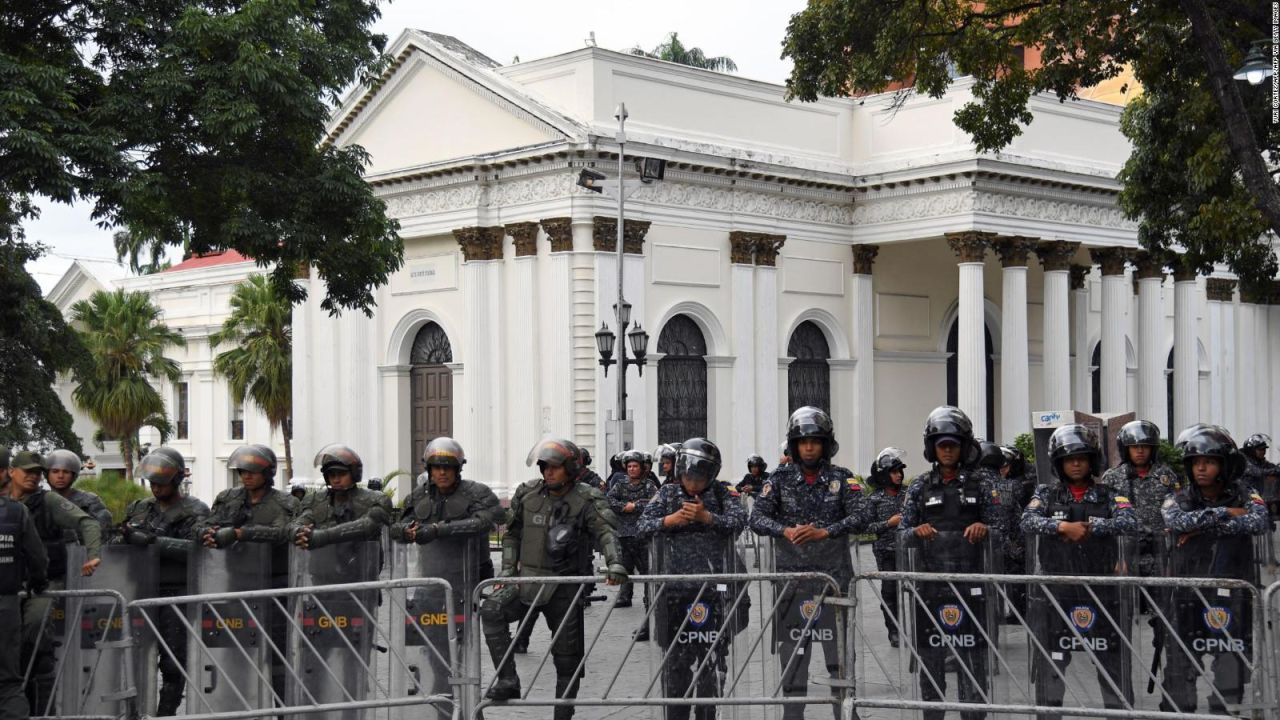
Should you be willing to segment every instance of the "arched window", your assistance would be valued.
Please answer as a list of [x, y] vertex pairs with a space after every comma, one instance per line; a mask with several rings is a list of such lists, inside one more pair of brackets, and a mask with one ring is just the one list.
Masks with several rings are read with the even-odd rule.
[[688, 316], [681, 314], [671, 318], [662, 329], [658, 340], [657, 351], [663, 355], [658, 364], [658, 442], [682, 442], [690, 438], [707, 436], [707, 387], [706, 342], [698, 325]]
[[425, 445], [436, 437], [453, 435], [452, 371], [446, 364], [452, 362], [451, 344], [444, 330], [435, 322], [429, 322], [418, 331], [414, 339], [410, 354], [411, 372], [411, 414], [410, 421], [413, 458], [420, 458]]
[[788, 401], [789, 413], [802, 406], [814, 406], [830, 412], [831, 408], [830, 393], [829, 346], [823, 331], [813, 321], [806, 321], [797, 326], [790, 339], [787, 351], [789, 357], [794, 358], [788, 367]]
[[[984, 438], [996, 442], [995, 433], [994, 391], [995, 383], [993, 368], [993, 343], [991, 334], [984, 322], [986, 397], [986, 413], [987, 419], [986, 428], [974, 428], [975, 434], [981, 434], [985, 431]], [[947, 403], [954, 406], [958, 404], [958, 330], [959, 324], [958, 320], [951, 325], [946, 347], [949, 354], [947, 362]], [[1000, 441], [1012, 442], [1013, 438], [1004, 438]]]

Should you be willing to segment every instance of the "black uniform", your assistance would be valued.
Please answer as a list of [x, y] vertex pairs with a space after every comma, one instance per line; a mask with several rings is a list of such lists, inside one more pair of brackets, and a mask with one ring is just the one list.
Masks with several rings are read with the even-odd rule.
[[21, 662], [22, 635], [21, 608], [18, 593], [26, 587], [34, 592], [41, 592], [48, 584], [48, 560], [44, 544], [29, 512], [21, 503], [0, 495], [0, 615], [6, 619], [0, 623], [0, 720], [23, 719], [28, 717], [28, 702], [23, 692], [24, 669]]
[[[876, 535], [872, 545], [872, 551], [878, 570], [888, 572], [897, 571], [896, 547], [898, 534], [896, 527], [890, 527], [888, 522], [893, 516], [901, 514], [906, 494], [900, 485], [896, 492], [891, 493], [888, 489], [882, 488], [872, 493], [866, 500], [868, 520], [867, 532]], [[899, 612], [898, 583], [894, 581], [881, 581], [882, 613], [891, 643], [896, 646], [899, 635], [898, 618]]]
[[[641, 515], [650, 500], [658, 491], [658, 485], [645, 476], [634, 482], [625, 477], [610, 486], [607, 495], [610, 508], [618, 519], [618, 534], [621, 550], [622, 563], [629, 574], [650, 574], [648, 539], [642, 536], [639, 527]], [[624, 607], [632, 603], [634, 583], [626, 582], [619, 590], [617, 604]], [[645, 585], [644, 606], [649, 608], [650, 598], [650, 587]], [[630, 513], [625, 510], [628, 503], [634, 503], [634, 508]]]

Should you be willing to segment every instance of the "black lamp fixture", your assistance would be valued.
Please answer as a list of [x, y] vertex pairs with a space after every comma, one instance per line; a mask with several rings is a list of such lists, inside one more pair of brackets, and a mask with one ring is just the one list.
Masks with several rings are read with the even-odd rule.
[[1262, 47], [1264, 43], [1269, 44], [1268, 41], [1255, 41], [1252, 45], [1250, 52], [1246, 55], [1244, 63], [1233, 75], [1234, 80], [1247, 82], [1251, 85], [1259, 85], [1274, 73], [1273, 65], [1264, 55]]
[[627, 349], [625, 345], [619, 348], [618, 359], [613, 359], [614, 350], [618, 337], [609, 327], [607, 323], [602, 323], [601, 327], [595, 334], [596, 347], [600, 356], [598, 362], [604, 369], [606, 377], [610, 366], [620, 364], [624, 371], [627, 366], [636, 366], [641, 376], [646, 363], [648, 336], [638, 322], [628, 333], [626, 328], [630, 325], [632, 304], [625, 302], [613, 306], [616, 319], [622, 332], [626, 337], [632, 357], [627, 357]]

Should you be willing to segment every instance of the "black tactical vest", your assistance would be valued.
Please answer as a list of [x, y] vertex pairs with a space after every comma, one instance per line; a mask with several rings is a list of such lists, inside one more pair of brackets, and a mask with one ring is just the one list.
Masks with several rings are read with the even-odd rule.
[[[1116, 539], [1112, 537], [1090, 537], [1082, 543], [1067, 543], [1055, 537], [1044, 537], [1039, 545], [1042, 568], [1050, 574], [1078, 575], [1108, 575], [1114, 572], [1116, 556]], [[1055, 488], [1046, 509], [1047, 518], [1065, 522], [1085, 522], [1094, 517], [1106, 519], [1112, 517], [1110, 497], [1107, 492], [1095, 486], [1096, 500], [1076, 502], [1068, 487], [1060, 484]]]
[[0, 596], [15, 595], [21, 590], [25, 574], [21, 552], [19, 550], [18, 544], [23, 541], [22, 510], [17, 503], [3, 498], [0, 502]]
[[48, 577], [52, 580], [65, 580], [67, 569], [66, 533], [54, 522], [49, 508], [46, 503], [46, 490], [39, 489], [24, 500], [39, 534], [45, 545], [48, 558]]
[[970, 525], [981, 521], [983, 516], [982, 510], [985, 499], [982, 495], [982, 485], [980, 479], [973, 475], [965, 474], [955, 480], [945, 483], [938, 477], [932, 477], [920, 497], [923, 522], [931, 525], [940, 532], [961, 532]]
[[[1233, 578], [1255, 582], [1253, 540], [1250, 535], [1215, 535], [1200, 533], [1190, 537], [1180, 546], [1175, 546], [1171, 557], [1172, 575], [1178, 577]], [[1237, 484], [1226, 488], [1224, 498], [1216, 506], [1231, 508], [1245, 508], [1251, 501], [1248, 491]], [[1191, 488], [1177, 495], [1177, 502], [1183, 511], [1192, 511], [1213, 506]]]

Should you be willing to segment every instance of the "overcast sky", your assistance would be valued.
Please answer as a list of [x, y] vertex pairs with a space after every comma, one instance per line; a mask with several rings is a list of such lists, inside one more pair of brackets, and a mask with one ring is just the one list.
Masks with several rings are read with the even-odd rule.
[[[392, 41], [407, 27], [452, 35], [501, 63], [508, 64], [516, 57], [527, 61], [580, 48], [593, 31], [599, 47], [623, 50], [638, 45], [650, 49], [662, 41], [668, 32], [677, 31], [685, 45], [700, 47], [708, 56], [727, 55], [737, 63], [739, 76], [781, 83], [789, 73], [790, 63], [780, 59], [780, 45], [790, 16], [804, 7], [804, 0], [648, 0], [644, 2], [612, 0], [533, 0], [482, 0], [475, 2], [428, 0], [401, 0], [383, 5], [383, 17], [375, 27]], [[109, 259], [114, 256], [109, 231], [98, 229], [89, 218], [89, 207], [41, 203], [43, 217], [26, 225], [28, 238], [46, 243], [53, 251], [29, 267], [46, 291], [54, 285], [74, 258]]]

